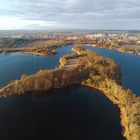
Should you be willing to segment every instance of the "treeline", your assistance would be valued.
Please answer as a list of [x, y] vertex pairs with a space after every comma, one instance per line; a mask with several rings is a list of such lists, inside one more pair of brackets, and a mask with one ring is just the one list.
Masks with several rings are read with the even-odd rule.
[[[71, 72], [67, 71], [62, 67], [59, 67], [59, 68], [52, 70], [48, 71], [46, 70], [42, 70], [35, 74], [30, 76], [27, 76], [23, 75], [20, 80], [13, 81], [13, 82], [4, 88], [0, 90], [0, 95], [3, 96], [19, 94], [24, 94], [25, 92], [32, 91], [46, 91], [52, 88], [59, 88], [63, 86], [67, 86], [73, 84], [77, 84], [81, 82], [83, 80], [88, 76], [86, 72], [82, 71], [79, 74], [78, 68], [71, 70]], [[81, 76], [82, 74], [82, 78]]]
[[100, 39], [78, 39], [74, 41], [73, 42], [74, 45], [78, 47], [80, 47], [84, 45], [94, 45], [99, 48], [102, 48], [115, 49], [121, 52], [131, 53], [132, 54], [136, 55], [140, 55], [140, 53], [139, 44], [135, 43], [137, 42], [132, 40], [126, 40], [128, 39], [124, 40], [110, 39], [104, 39], [98, 38]]
[[[73, 44], [69, 41], [65, 40], [41, 40], [37, 41], [27, 41], [29, 42], [24, 45], [25, 46], [20, 47], [16, 47], [16, 44], [15, 47], [13, 47], [8, 46], [4, 47], [4, 45], [0, 50], [0, 52], [8, 52], [6, 53], [13, 52], [21, 52], [33, 54], [42, 55], [48, 55], [55, 54], [56, 52], [56, 48], [61, 47], [63, 46]], [[14, 40], [13, 45], [14, 46], [14, 45], [16, 42], [16, 40]]]
[[130, 47], [127, 46], [123, 47], [123, 46], [119, 48], [119, 51], [123, 52], [127, 52], [135, 55], [140, 55], [140, 49], [137, 47], [133, 48], [135, 47], [130, 46]]
[[120, 65], [119, 67], [112, 59], [104, 58], [104, 57], [99, 55], [92, 51], [86, 50], [88, 49], [80, 48], [76, 47], [78, 48], [73, 48], [73, 50], [77, 52], [79, 55], [83, 55], [83, 56], [85, 55], [85, 57], [83, 57], [82, 61], [81, 60], [81, 65], [82, 69], [90, 68], [90, 76], [94, 75], [102, 77], [103, 80], [107, 77], [114, 80], [118, 83], [120, 83], [121, 79]]
[[25, 48], [23, 52], [34, 54], [43, 55], [47, 55], [56, 54], [56, 49], [59, 47], [66, 46], [64, 45], [69, 45], [70, 43], [69, 41], [63, 40], [49, 40], [45, 41], [41, 41], [35, 44], [31, 45], [30, 45], [26, 48]]
[[99, 40], [96, 46], [96, 47], [100, 47], [105, 48], [114, 49], [119, 47], [119, 42], [116, 40], [110, 40], [102, 39], [104, 40]]

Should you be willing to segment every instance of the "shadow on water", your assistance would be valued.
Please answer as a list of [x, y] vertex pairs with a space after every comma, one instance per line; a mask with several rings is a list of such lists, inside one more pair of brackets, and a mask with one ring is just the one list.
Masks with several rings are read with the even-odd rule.
[[89, 88], [78, 86], [71, 86], [65, 88], [59, 89], [55, 89], [47, 92], [41, 93], [29, 93], [25, 95], [19, 96], [13, 96], [1, 99], [0, 102], [0, 131], [1, 139], [8, 140], [13, 140], [17, 139], [21, 140], [34, 139], [59, 140], [123, 140], [120, 123], [119, 112], [118, 108], [109, 101], [103, 94], [98, 91], [93, 90]]

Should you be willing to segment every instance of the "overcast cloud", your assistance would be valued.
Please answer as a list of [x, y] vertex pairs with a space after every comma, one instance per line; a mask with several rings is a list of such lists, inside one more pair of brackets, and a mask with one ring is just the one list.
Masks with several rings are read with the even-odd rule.
[[0, 29], [140, 29], [140, 0], [0, 0]]

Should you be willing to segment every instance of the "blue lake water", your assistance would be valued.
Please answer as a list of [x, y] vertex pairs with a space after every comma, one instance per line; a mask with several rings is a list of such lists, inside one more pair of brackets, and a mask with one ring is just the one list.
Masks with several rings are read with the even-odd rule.
[[123, 53], [113, 50], [106, 49], [104, 48], [97, 48], [89, 46], [86, 46], [86, 48], [91, 49], [89, 50], [95, 51], [99, 54], [108, 58], [110, 58], [114, 60], [115, 62], [121, 66], [122, 78], [122, 84], [127, 88], [132, 89], [135, 93], [136, 95], [140, 96], [140, 56], [133, 55], [131, 54]]
[[[121, 127], [120, 122], [119, 111], [117, 107], [111, 103], [111, 101], [103, 94], [95, 90], [89, 88], [78, 86], [71, 86], [65, 88], [54, 90], [48, 91], [45, 93], [31, 93], [21, 96], [8, 96], [10, 97], [0, 99], [0, 135], [2, 140], [26, 140], [36, 139], [59, 140], [123, 140]], [[66, 46], [58, 49], [56, 55], [44, 57], [40, 56], [24, 54], [16, 53], [4, 54], [0, 54], [0, 85], [1, 87], [13, 80], [19, 79], [22, 74], [32, 74], [36, 72], [41, 69], [51, 69], [59, 65], [59, 58], [65, 54], [72, 53], [71, 48], [74, 46]]]
[[92, 90], [88, 88], [77, 86], [71, 86], [73, 87], [68, 87], [61, 89], [54, 90], [44, 93], [35, 93], [38, 95], [33, 95], [30, 93], [29, 95], [8, 97], [0, 100], [0, 135], [2, 140], [30, 140], [39, 139], [44, 140], [42, 139], [49, 140], [123, 140], [121, 132], [120, 120], [118, 110], [118, 108], [111, 103], [103, 94], [97, 91]]
[[2, 87], [8, 84], [10, 81], [18, 79], [24, 74], [33, 74], [40, 70], [41, 69], [53, 69], [53, 68], [58, 66], [59, 65], [59, 61], [60, 57], [66, 54], [71, 53], [73, 53], [72, 52], [71, 48], [74, 46], [68, 46], [66, 47], [62, 47], [58, 49], [57, 48], [57, 53], [58, 54], [45, 57], [47, 56], [41, 56], [33, 55], [18, 53], [6, 53], [0, 54], [0, 87]]

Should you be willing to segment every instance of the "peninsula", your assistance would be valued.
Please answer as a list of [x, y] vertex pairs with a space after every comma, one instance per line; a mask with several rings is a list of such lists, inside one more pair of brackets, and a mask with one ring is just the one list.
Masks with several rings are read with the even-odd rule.
[[26, 92], [35, 91], [47, 91], [53, 88], [62, 88], [60, 87], [76, 84], [78, 84], [94, 88], [101, 91], [115, 104], [117, 104], [120, 110], [122, 127], [124, 128], [124, 132], [123, 133], [127, 140], [139, 140], [140, 136], [140, 124], [139, 126], [140, 118], [140, 110], [139, 112], [140, 104], [140, 97], [136, 97], [132, 91], [124, 89], [121, 85], [121, 75], [120, 68], [113, 60], [105, 58], [99, 55], [92, 51], [87, 50], [82, 48], [77, 47], [72, 49], [77, 53], [73, 55], [68, 55], [61, 57], [59, 67], [56, 68], [51, 70], [42, 70], [35, 74], [29, 76], [23, 75], [20, 80], [18, 80], [14, 81], [5, 87], [1, 89], [0, 90], [0, 96], [17, 95], [25, 94]]

